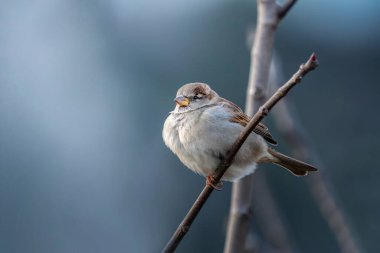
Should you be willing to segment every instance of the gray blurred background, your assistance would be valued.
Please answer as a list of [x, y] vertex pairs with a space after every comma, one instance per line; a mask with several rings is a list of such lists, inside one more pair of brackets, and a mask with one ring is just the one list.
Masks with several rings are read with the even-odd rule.
[[[161, 136], [163, 121], [174, 106], [173, 99], [177, 89], [186, 82], [206, 81], [221, 95], [244, 107], [249, 65], [247, 34], [255, 25], [256, 15], [255, 0], [226, 1], [173, 1], [132, 1], [17, 0], [1, 1], [0, 20], [0, 253], [159, 252], [166, 243], [204, 184], [204, 179], [187, 170], [163, 144]], [[285, 77], [289, 77], [314, 50], [322, 66], [307, 77], [288, 97], [296, 106], [302, 121], [328, 168], [338, 197], [356, 237], [365, 252], [377, 252], [380, 232], [380, 172], [377, 160], [380, 149], [378, 142], [380, 125], [379, 113], [380, 23], [380, 2], [375, 0], [357, 1], [337, 1], [316, 0], [298, 2], [280, 26], [276, 39], [276, 50], [283, 63]], [[267, 176], [281, 211], [286, 220], [292, 241], [298, 252], [337, 252], [338, 246], [310, 195], [304, 179], [295, 178], [285, 171], [269, 166]], [[214, 192], [177, 252], [222, 252], [232, 186], [228, 182], [222, 192]], [[278, 135], [270, 119], [265, 121], [273, 130], [273, 136]], [[280, 150], [286, 151], [286, 146], [279, 146]]]

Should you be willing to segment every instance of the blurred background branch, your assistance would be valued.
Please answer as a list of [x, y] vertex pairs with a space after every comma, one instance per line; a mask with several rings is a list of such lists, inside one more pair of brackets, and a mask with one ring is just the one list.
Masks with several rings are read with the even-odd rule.
[[[274, 0], [257, 0], [257, 17], [256, 30], [251, 49], [251, 60], [248, 85], [246, 99], [246, 114], [252, 116], [264, 102], [267, 96], [269, 74], [272, 56], [274, 39], [276, 30], [280, 22], [296, 1], [291, 0], [287, 1], [281, 6]], [[250, 175], [234, 183], [232, 191], [229, 219], [227, 232], [224, 251], [226, 253], [235, 253], [242, 252], [250, 249], [245, 249], [251, 221], [252, 211], [252, 195], [253, 191], [258, 191], [252, 182], [254, 177], [262, 177], [258, 172], [253, 175]], [[263, 189], [260, 189], [268, 199], [266, 201], [267, 205], [272, 204], [272, 209], [273, 223], [279, 233], [277, 241], [283, 242], [278, 244], [283, 252], [287, 252], [291, 250], [290, 245], [287, 241], [285, 229], [277, 212], [272, 199], [270, 191], [266, 188], [266, 184], [262, 183]], [[258, 180], [264, 180], [259, 178]]]
[[[312, 195], [322, 214], [333, 233], [342, 253], [357, 253], [361, 252], [351, 232], [343, 209], [339, 206], [333, 186], [330, 182], [329, 177], [329, 171], [326, 167], [320, 156], [307, 136], [307, 130], [303, 127], [301, 122], [297, 116], [296, 108], [290, 105], [290, 101], [283, 99], [273, 112], [273, 117], [279, 132], [282, 136], [291, 150], [294, 156], [306, 161], [311, 161], [319, 169], [319, 173], [312, 173], [306, 178]], [[283, 78], [280, 61], [278, 57], [274, 57], [273, 63], [271, 66], [271, 76], [269, 86], [271, 91], [275, 91]]]

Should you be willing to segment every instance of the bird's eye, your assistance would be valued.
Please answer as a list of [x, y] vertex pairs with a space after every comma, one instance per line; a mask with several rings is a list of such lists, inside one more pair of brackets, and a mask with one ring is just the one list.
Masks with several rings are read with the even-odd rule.
[[200, 99], [203, 97], [196, 95], [192, 98], [195, 100]]

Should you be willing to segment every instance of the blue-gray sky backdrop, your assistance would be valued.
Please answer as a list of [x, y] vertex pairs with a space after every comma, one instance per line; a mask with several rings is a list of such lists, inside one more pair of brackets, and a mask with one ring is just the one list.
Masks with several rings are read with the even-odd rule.
[[[173, 99], [177, 89], [185, 82], [206, 81], [221, 95], [244, 107], [249, 65], [249, 51], [247, 47], [247, 33], [254, 27], [256, 16], [255, 1], [200, 1], [96, 0], [92, 1], [56, 0], [16, 0], [0, 2], [0, 251], [14, 253], [50, 253], [159, 252], [204, 184], [204, 179], [187, 170], [163, 144], [161, 134], [163, 122], [173, 105]], [[321, 67], [311, 74], [288, 97], [296, 106], [302, 121], [328, 168], [338, 196], [361, 247], [367, 252], [378, 252], [378, 237], [380, 233], [380, 172], [377, 160], [380, 150], [378, 141], [380, 125], [379, 113], [380, 23], [380, 2], [375, 0], [357, 1], [341, 1], [314, 0], [298, 2], [280, 26], [276, 39], [276, 51], [284, 64], [284, 76], [288, 78], [313, 51], [317, 52]], [[337, 252], [337, 245], [309, 194], [304, 179], [294, 178], [289, 173], [267, 165], [269, 182], [289, 227], [291, 238], [299, 252]], [[227, 182], [223, 191], [214, 193], [181, 246], [178, 252], [221, 252], [224, 244], [225, 224], [229, 210], [230, 186]], [[273, 135], [278, 136], [274, 126], [268, 119]], [[286, 146], [280, 145], [280, 150], [286, 151]]]

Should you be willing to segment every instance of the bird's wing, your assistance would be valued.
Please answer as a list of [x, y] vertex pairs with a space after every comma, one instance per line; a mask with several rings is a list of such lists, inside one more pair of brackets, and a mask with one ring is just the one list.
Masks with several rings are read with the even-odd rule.
[[[220, 104], [225, 107], [229, 109], [233, 112], [232, 115], [233, 115], [230, 121], [241, 125], [244, 127], [248, 124], [251, 118], [242, 111], [238, 106], [231, 102], [225, 99], [221, 99]], [[253, 132], [257, 134], [262, 136], [266, 141], [272, 144], [276, 145], [277, 143], [274, 139], [270, 133], [268, 129], [263, 123], [259, 123], [254, 129]]]

